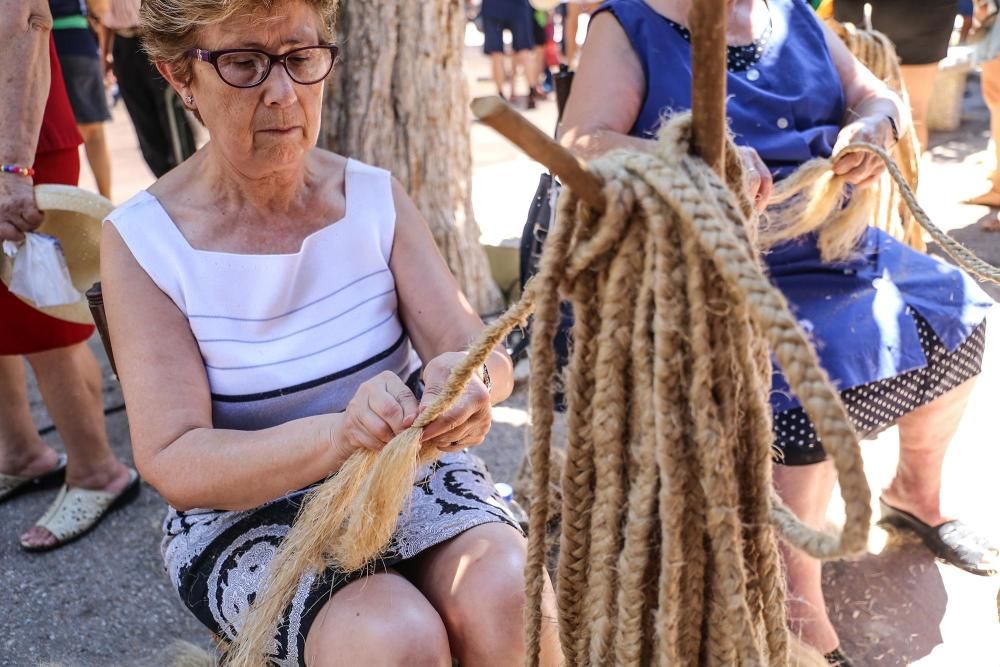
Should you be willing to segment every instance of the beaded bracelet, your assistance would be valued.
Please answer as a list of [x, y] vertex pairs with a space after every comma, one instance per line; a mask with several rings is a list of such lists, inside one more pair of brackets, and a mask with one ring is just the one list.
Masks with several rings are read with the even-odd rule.
[[31, 167], [24, 167], [12, 164], [2, 164], [0, 167], [0, 172], [15, 174], [27, 177], [33, 177], [35, 174], [35, 169]]

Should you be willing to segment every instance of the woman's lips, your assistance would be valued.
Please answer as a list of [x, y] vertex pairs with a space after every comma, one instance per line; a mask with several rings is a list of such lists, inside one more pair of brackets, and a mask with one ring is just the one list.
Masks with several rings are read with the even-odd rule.
[[293, 126], [285, 128], [268, 128], [260, 131], [273, 134], [284, 135], [290, 134], [299, 130], [299, 126]]

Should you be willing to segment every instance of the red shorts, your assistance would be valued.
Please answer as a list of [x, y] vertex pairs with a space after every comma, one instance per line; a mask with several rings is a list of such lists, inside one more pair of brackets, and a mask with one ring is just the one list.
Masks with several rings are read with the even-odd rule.
[[[94, 326], [67, 322], [49, 316], [29, 306], [8, 291], [0, 281], [0, 355], [20, 355], [41, 352], [73, 345], [87, 340], [93, 334]], [[36, 171], [34, 180], [36, 184], [51, 183], [77, 185], [79, 180], [80, 166], [78, 148], [72, 148], [38, 155], [34, 167]]]

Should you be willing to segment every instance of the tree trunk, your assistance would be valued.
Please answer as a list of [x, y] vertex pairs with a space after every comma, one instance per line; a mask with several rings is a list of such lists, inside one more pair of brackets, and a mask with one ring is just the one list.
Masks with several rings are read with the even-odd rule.
[[503, 306], [500, 293], [491, 276], [488, 261], [479, 243], [480, 230], [474, 218], [471, 200], [471, 154], [467, 88], [462, 69], [465, 21], [464, 4], [455, 0], [342, 0], [337, 29], [342, 54], [325, 100], [321, 145], [340, 153], [390, 170], [403, 184], [428, 222], [440, 250], [467, 297], [479, 313], [497, 312]]

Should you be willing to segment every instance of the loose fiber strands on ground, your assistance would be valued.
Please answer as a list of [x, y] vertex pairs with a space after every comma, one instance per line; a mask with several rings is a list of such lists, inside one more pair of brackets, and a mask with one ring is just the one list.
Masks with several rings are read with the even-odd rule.
[[[541, 271], [529, 289], [537, 298], [532, 348], [533, 473], [528, 573], [528, 664], [537, 664], [549, 489], [553, 356], [550, 342], [558, 320], [558, 299], [569, 298], [574, 306], [574, 352], [567, 379], [569, 433], [562, 479], [562, 528], [557, 586], [561, 638], [568, 665], [783, 665], [789, 662], [782, 579], [772, 521], [790, 543], [818, 557], [833, 557], [864, 549], [870, 517], [869, 497], [855, 437], [840, 403], [782, 297], [764, 277], [748, 234], [746, 208], [703, 162], [689, 156], [690, 116], [672, 118], [661, 134], [659, 154], [612, 154], [589, 165], [604, 184], [605, 211], [594, 211], [567, 191], [543, 256]], [[849, 519], [841, 537], [818, 533], [799, 524], [772, 496], [768, 343], [817, 427], [839, 471]], [[729, 176], [739, 182], [730, 145]]]

